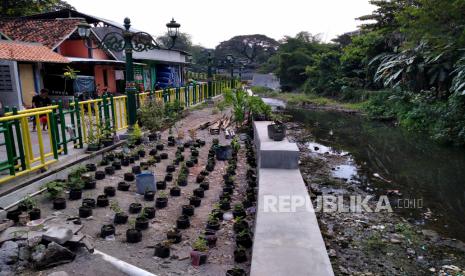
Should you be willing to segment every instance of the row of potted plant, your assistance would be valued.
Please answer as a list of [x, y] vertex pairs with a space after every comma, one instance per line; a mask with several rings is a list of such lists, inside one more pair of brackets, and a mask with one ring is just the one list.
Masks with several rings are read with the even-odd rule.
[[[194, 190], [193, 195], [189, 197], [189, 204], [183, 205], [181, 207], [181, 214], [176, 221], [176, 226], [171, 229], [167, 232], [167, 239], [155, 245], [155, 256], [162, 258], [167, 258], [170, 254], [170, 248], [171, 244], [175, 244], [181, 242], [182, 238], [181, 230], [186, 229], [190, 227], [190, 218], [195, 214], [195, 208], [199, 207], [202, 199], [205, 195], [205, 191], [209, 189], [209, 184], [205, 180], [205, 178], [209, 173], [206, 169], [201, 171], [196, 178], [196, 181], [200, 186]], [[208, 245], [213, 246], [216, 244], [216, 236], [212, 237], [207, 232], [205, 235], [195, 241], [192, 246], [193, 248], [193, 252], [204, 252], [208, 249]], [[177, 186], [185, 186], [189, 183], [187, 178], [189, 171], [189, 165], [185, 163], [181, 166], [176, 183]], [[199, 153], [196, 148], [204, 145], [205, 144], [198, 141], [191, 146], [191, 160], [198, 157]], [[215, 160], [208, 162], [214, 166]], [[188, 144], [183, 145], [188, 148]], [[208, 160], [212, 159], [210, 156]]]

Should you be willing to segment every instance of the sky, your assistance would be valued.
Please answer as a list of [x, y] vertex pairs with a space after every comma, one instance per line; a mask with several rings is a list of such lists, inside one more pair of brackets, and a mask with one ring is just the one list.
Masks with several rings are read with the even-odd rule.
[[354, 18], [371, 13], [375, 8], [365, 0], [227, 0], [161, 0], [66, 0], [80, 12], [82, 12], [122, 23], [125, 17], [130, 17], [133, 27], [156, 36], [166, 33], [166, 23], [173, 18], [181, 25], [180, 31], [191, 35], [194, 44], [199, 44], [205, 47], [213, 48], [221, 42], [229, 39], [236, 35], [263, 34], [278, 40], [287, 35], [292, 36], [301, 31], [307, 31], [313, 34], [321, 34], [323, 41], [328, 41], [340, 34], [355, 30], [360, 23]]

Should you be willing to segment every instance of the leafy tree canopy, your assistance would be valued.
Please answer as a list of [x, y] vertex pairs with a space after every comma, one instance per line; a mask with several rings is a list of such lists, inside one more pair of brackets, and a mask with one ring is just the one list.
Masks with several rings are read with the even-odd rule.
[[33, 0], [2, 0], [0, 8], [0, 17], [9, 17], [24, 16], [47, 12], [55, 11], [67, 8], [70, 9], [74, 9], [74, 7], [69, 4], [65, 1], [59, 0], [39, 0], [41, 1]]
[[222, 42], [216, 47], [215, 52], [215, 56], [218, 58], [222, 58], [229, 54], [231, 54], [237, 58], [244, 61], [251, 67], [265, 63], [271, 56], [275, 54], [280, 44], [275, 40], [264, 35], [258, 34], [254, 35], [246, 35], [236, 36], [226, 41]]

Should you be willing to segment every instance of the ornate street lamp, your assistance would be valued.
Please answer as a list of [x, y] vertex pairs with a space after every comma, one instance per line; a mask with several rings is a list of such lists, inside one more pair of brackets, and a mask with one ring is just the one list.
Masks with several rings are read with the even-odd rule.
[[136, 99], [136, 87], [134, 79], [132, 55], [133, 51], [139, 52], [156, 49], [164, 49], [168, 50], [174, 47], [180, 25], [173, 19], [167, 24], [168, 34], [171, 39], [171, 45], [167, 48], [161, 47], [151, 35], [145, 32], [138, 32], [134, 33], [130, 31], [131, 23], [130, 18], [124, 18], [124, 25], [125, 29], [121, 32], [111, 32], [105, 35], [95, 47], [91, 44], [89, 46], [89, 39], [91, 32], [91, 26], [84, 22], [78, 25], [78, 32], [81, 38], [84, 39], [84, 43], [87, 48], [94, 49], [98, 48], [111, 50], [116, 52], [125, 51], [126, 59], [126, 90], [127, 98], [128, 120], [128, 131], [132, 131], [133, 126], [136, 122], [136, 114], [137, 110]]

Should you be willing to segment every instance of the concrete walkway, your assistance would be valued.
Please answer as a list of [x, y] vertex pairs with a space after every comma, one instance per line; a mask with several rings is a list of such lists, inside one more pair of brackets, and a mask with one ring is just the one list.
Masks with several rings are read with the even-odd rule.
[[258, 173], [259, 183], [257, 215], [255, 229], [252, 262], [250, 276], [268, 275], [283, 276], [297, 275], [302, 276], [307, 275], [330, 276], [334, 275], [332, 268], [308, 192], [298, 167], [299, 152], [296, 145], [287, 141], [275, 142], [269, 139], [267, 133], [267, 125], [272, 122], [254, 122], [255, 139], [258, 161]]

